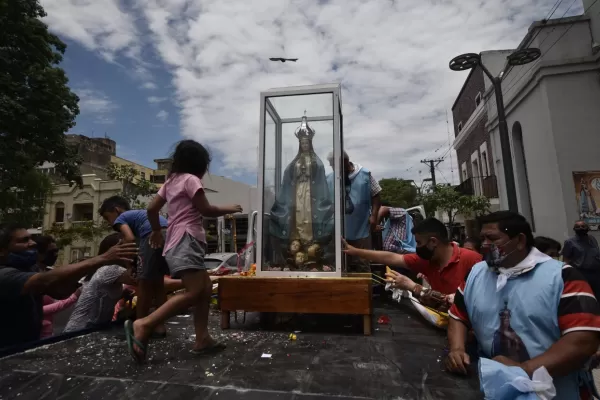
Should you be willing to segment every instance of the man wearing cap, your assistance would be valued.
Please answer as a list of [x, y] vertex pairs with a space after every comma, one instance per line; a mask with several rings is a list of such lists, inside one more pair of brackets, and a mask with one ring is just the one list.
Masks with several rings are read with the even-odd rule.
[[[379, 184], [367, 169], [356, 163], [350, 162], [348, 155], [344, 151], [343, 168], [342, 174], [344, 178], [343, 191], [345, 210], [345, 231], [344, 236], [347, 242], [355, 248], [364, 249], [372, 249], [371, 234], [376, 229], [380, 204], [380, 194], [382, 190]], [[347, 268], [348, 272], [371, 272], [369, 261], [349, 255]], [[334, 197], [334, 187], [333, 172], [327, 178], [332, 198]], [[327, 157], [332, 169], [334, 165], [332, 152]]]

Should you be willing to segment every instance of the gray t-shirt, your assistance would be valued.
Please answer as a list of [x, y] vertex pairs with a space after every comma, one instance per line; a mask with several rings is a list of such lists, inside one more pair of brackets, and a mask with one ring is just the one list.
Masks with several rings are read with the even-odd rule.
[[99, 268], [90, 280], [84, 284], [81, 294], [71, 315], [64, 332], [71, 332], [93, 327], [110, 322], [113, 316], [115, 307], [122, 295], [123, 288], [122, 284], [116, 281], [126, 272], [126, 269], [117, 265], [110, 265]]

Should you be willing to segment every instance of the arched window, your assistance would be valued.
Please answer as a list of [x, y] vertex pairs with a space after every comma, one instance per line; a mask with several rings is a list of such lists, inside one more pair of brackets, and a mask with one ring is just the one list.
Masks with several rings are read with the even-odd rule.
[[65, 211], [65, 206], [63, 202], [57, 202], [55, 205], [55, 223], [64, 223]]
[[520, 211], [523, 216], [525, 216], [530, 223], [533, 231], [535, 231], [535, 226], [530, 191], [528, 176], [527, 165], [525, 156], [522, 127], [518, 121], [513, 124], [512, 131], [512, 138], [514, 153], [516, 187], [519, 199], [520, 199]]

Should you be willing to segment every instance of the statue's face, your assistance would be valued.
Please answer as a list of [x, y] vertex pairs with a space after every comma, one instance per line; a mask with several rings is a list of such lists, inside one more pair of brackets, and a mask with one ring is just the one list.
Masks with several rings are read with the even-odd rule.
[[293, 241], [290, 246], [290, 249], [293, 254], [298, 253], [296, 252], [300, 251], [300, 246], [301, 248], [300, 242], [296, 241]]
[[310, 141], [307, 139], [302, 139], [300, 142], [300, 147], [302, 152], [308, 152], [310, 149]]
[[296, 254], [295, 261], [297, 266], [301, 266], [306, 261], [305, 256], [305, 254], [301, 252], [300, 252]]

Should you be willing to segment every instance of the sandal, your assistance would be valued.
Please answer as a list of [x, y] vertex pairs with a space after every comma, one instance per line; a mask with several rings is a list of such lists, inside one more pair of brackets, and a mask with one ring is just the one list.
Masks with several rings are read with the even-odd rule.
[[[134, 334], [133, 323], [130, 319], [124, 322], [124, 329], [129, 353], [133, 361], [139, 364], [143, 363], [146, 357], [146, 345], [145, 345], [137, 339], [135, 338]], [[134, 346], [137, 346], [142, 353], [136, 352]]]
[[197, 356], [201, 356], [215, 354], [220, 352], [226, 349], [226, 344], [221, 342], [216, 342], [213, 344], [208, 346], [201, 349], [195, 350], [191, 350], [191, 353]]

